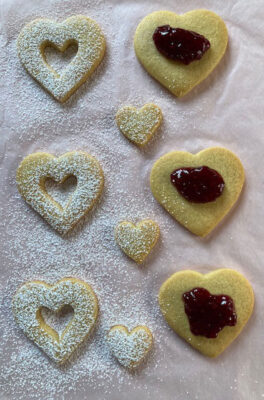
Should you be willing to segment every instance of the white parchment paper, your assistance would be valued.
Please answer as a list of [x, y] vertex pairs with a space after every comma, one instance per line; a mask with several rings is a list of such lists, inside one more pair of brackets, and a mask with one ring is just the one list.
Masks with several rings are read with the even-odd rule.
[[[263, 371], [263, 351], [264, 321], [263, 317], [264, 249], [263, 204], [264, 170], [263, 94], [264, 90], [263, 67], [264, 8], [261, 0], [195, 0], [144, 0], [140, 1], [66, 0], [1, 0], [1, 52], [0, 167], [1, 295], [0, 318], [1, 323], [0, 366], [1, 399], [60, 399], [121, 400], [125, 399], [180, 400], [254, 400], [264, 398]], [[203, 272], [226, 267], [233, 268], [243, 273], [250, 281], [255, 291], [256, 305], [251, 320], [237, 340], [217, 359], [207, 359], [186, 344], [165, 324], [157, 304], [159, 286], [174, 272], [188, 268]], [[199, 239], [178, 225], [153, 198], [148, 183], [150, 170], [155, 160], [170, 150], [185, 150], [195, 153], [204, 148], [216, 145], [227, 147], [240, 157], [246, 172], [246, 184], [238, 204], [214, 232], [206, 239]], [[219, 14], [226, 22], [230, 39], [228, 49], [221, 63], [207, 79], [184, 98], [176, 99], [149, 76], [136, 59], [133, 47], [133, 35], [139, 21], [151, 11], [164, 9], [182, 13], [195, 8], [207, 8]], [[96, 20], [103, 29], [107, 42], [107, 55], [97, 71], [64, 105], [57, 103], [25, 72], [18, 59], [15, 40], [23, 26], [39, 16], [62, 20], [73, 14], [84, 14]], [[57, 367], [21, 332], [14, 322], [11, 309], [12, 296], [18, 286], [29, 280], [39, 279], [52, 283], [65, 276], [79, 277], [92, 285], [99, 299], [100, 317], [96, 331], [64, 367]], [[105, 188], [101, 201], [83, 223], [65, 239], [56, 234], [20, 197], [16, 189], [15, 176], [17, 166], [27, 154], [40, 150], [58, 155], [74, 149], [85, 149], [99, 160], [105, 172]], [[136, 373], [129, 373], [113, 359], [105, 341], [106, 332], [113, 324], [124, 324], [130, 328], [144, 323], [153, 331], [155, 346], [146, 363]], [[131, 104], [139, 107], [148, 102], [154, 102], [162, 108], [164, 121], [155, 139], [143, 150], [139, 150], [119, 133], [113, 117], [120, 106]], [[122, 219], [136, 221], [143, 218], [152, 218], [160, 224], [161, 240], [144, 265], [140, 268], [122, 253], [115, 242], [113, 232], [115, 225]]]

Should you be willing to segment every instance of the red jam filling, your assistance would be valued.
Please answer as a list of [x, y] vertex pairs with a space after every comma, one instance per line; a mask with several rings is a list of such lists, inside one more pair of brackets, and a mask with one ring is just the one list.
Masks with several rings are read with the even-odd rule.
[[213, 295], [207, 290], [203, 288], [194, 288], [190, 291], [184, 293], [182, 297], [184, 302], [185, 312], [188, 316], [191, 332], [195, 335], [200, 335], [209, 338], [216, 338], [221, 330], [226, 326], [236, 326], [237, 318], [232, 298], [223, 294], [217, 295]]
[[153, 39], [156, 47], [160, 53], [169, 59], [179, 61], [187, 65], [196, 60], [200, 60], [204, 54], [210, 47], [210, 42], [204, 36], [192, 31], [187, 30], [179, 28], [173, 28], [169, 25], [165, 25], [163, 26], [157, 27], [153, 35]]
[[185, 167], [179, 168], [172, 172], [170, 176], [171, 182], [176, 188], [179, 193], [187, 200], [191, 202], [198, 203], [205, 203], [215, 201], [222, 193], [225, 187], [225, 183], [221, 175], [217, 171], [206, 166], [192, 168], [190, 167]]

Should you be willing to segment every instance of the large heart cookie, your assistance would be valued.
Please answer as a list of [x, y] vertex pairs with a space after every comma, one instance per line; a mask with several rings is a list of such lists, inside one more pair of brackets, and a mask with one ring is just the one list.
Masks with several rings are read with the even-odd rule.
[[135, 225], [128, 221], [124, 221], [118, 224], [115, 230], [115, 237], [117, 242], [123, 251], [138, 264], [143, 263], [145, 259], [155, 245], [159, 237], [159, 228], [158, 224], [151, 220], [143, 220]]
[[[37, 19], [26, 25], [22, 30], [17, 40], [18, 54], [23, 65], [30, 75], [34, 78], [58, 101], [63, 102], [67, 100], [73, 93], [93, 72], [100, 63], [105, 53], [105, 40], [102, 32], [98, 24], [91, 19], [84, 16], [73, 16], [60, 23], [47, 19]], [[65, 51], [68, 46], [73, 43], [78, 45], [78, 51], [72, 62], [59, 74], [46, 61], [44, 51], [47, 46], [52, 46], [61, 52]]]
[[[66, 361], [79, 345], [90, 333], [96, 321], [98, 313], [98, 305], [96, 296], [91, 287], [86, 283], [78, 279], [72, 278], [65, 278], [53, 285], [48, 285], [47, 283], [39, 281], [34, 281], [24, 284], [16, 293], [13, 299], [13, 311], [15, 319], [19, 326], [29, 338], [37, 344], [51, 359], [57, 363], [62, 363]], [[45, 323], [40, 310], [45, 307], [57, 313], [64, 305], [70, 305], [74, 311], [73, 317], [60, 336], [57, 332]]]
[[[134, 39], [134, 45], [136, 54], [139, 60], [148, 72], [151, 75], [175, 95], [179, 97], [183, 96], [208, 76], [216, 66], [224, 55], [228, 41], [228, 35], [226, 27], [223, 21], [219, 16], [212, 12], [207, 10], [194, 10], [182, 15], [178, 15], [172, 12], [166, 11], [160, 11], [154, 12], [145, 17], [137, 27]], [[211, 47], [203, 56], [200, 60], [192, 62], [188, 65], [175, 61], [169, 59], [162, 55], [157, 49], [152, 38], [154, 32], [156, 28], [165, 25], [169, 25], [174, 28], [181, 28], [193, 31], [204, 36], [210, 41]]]
[[[159, 294], [159, 304], [164, 317], [172, 329], [192, 346], [205, 355], [211, 357], [215, 357], [222, 353], [239, 334], [247, 322], [253, 310], [254, 302], [254, 294], [251, 286], [243, 275], [231, 269], [220, 269], [204, 275], [191, 270], [181, 271], [174, 274], [161, 286]], [[182, 295], [187, 292], [195, 288], [204, 288], [212, 294], [217, 295], [224, 294], [232, 298], [237, 318], [235, 326], [225, 326], [218, 334], [217, 338], [209, 338], [199, 335], [195, 335], [191, 332], [188, 318], [185, 311]]]
[[113, 354], [117, 359], [119, 363], [128, 368], [134, 368], [138, 366], [144, 359], [152, 347], [153, 339], [151, 332], [146, 326], [138, 326], [129, 332], [125, 326], [120, 325], [116, 325], [111, 328], [109, 332], [107, 337], [108, 343]]
[[[17, 185], [20, 193], [26, 201], [36, 211], [56, 230], [61, 234], [65, 234], [91, 209], [101, 193], [103, 186], [103, 172], [97, 160], [86, 153], [81, 151], [74, 151], [65, 154], [57, 158], [50, 154], [41, 152], [32, 154], [26, 157], [21, 163], [17, 171]], [[51, 178], [57, 182], [61, 183], [71, 176], [77, 177], [77, 188], [69, 198], [64, 208], [58, 203], [47, 193], [45, 185], [46, 179]]]
[[160, 125], [162, 121], [162, 113], [160, 108], [154, 104], [150, 103], [146, 104], [140, 109], [130, 106], [123, 107], [117, 112], [116, 117], [116, 121], [119, 128], [122, 133], [132, 142], [139, 146], [144, 146], [152, 137]]
[[[228, 212], [237, 200], [242, 189], [244, 181], [244, 172], [242, 164], [235, 154], [228, 150], [220, 147], [206, 149], [194, 155], [183, 151], [178, 151], [167, 153], [156, 162], [151, 170], [150, 181], [151, 189], [154, 196], [161, 205], [181, 224], [186, 228], [195, 234], [201, 236], [206, 236], [220, 221]], [[194, 203], [187, 200], [179, 193], [171, 182], [170, 176], [172, 172], [179, 168], [186, 167], [199, 167], [206, 166], [218, 172], [223, 178], [225, 183], [225, 187], [221, 195], [215, 201], [204, 203]]]

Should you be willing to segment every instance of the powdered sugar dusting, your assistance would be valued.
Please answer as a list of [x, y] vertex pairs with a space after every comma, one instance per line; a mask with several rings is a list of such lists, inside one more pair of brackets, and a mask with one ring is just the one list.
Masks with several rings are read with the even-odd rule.
[[[104, 54], [105, 48], [105, 40], [100, 28], [96, 22], [84, 16], [73, 16], [61, 23], [46, 19], [37, 19], [26, 25], [19, 35], [17, 43], [19, 56], [23, 65], [30, 74], [60, 102], [64, 102], [91, 74], [100, 62]], [[76, 55], [72, 62], [63, 69], [62, 73], [57, 72], [47, 64], [44, 54], [45, 46], [52, 45], [62, 52], [72, 43], [77, 44], [78, 50]]]
[[[194, 351], [169, 329], [160, 312], [157, 300], [159, 287], [172, 273], [185, 268], [207, 273], [214, 268], [231, 266], [240, 271], [252, 282], [260, 308], [263, 304], [262, 230], [263, 210], [263, 196], [258, 192], [259, 176], [256, 172], [261, 164], [262, 153], [256, 151], [256, 142], [260, 149], [263, 139], [262, 108], [263, 86], [261, 78], [254, 86], [254, 96], [258, 101], [247, 101], [253, 82], [262, 72], [262, 63], [255, 62], [254, 68], [244, 60], [261, 53], [263, 35], [256, 35], [252, 20], [256, 22], [263, 33], [262, 16], [258, 0], [253, 0], [249, 6], [242, 0], [236, 0], [232, 3], [215, 0], [212, 7], [232, 27], [230, 50], [218, 68], [192, 93], [178, 100], [152, 79], [137, 61], [133, 47], [133, 35], [140, 20], [149, 13], [162, 8], [175, 10], [175, 0], [130, 1], [110, 0], [2, 0], [1, 17], [3, 35], [0, 44], [1, 95], [0, 174], [1, 293], [0, 310], [1, 327], [0, 358], [0, 397], [9, 400], [84, 400], [121, 400], [131, 397], [155, 400], [191, 399], [221, 400], [225, 397], [258, 397], [263, 393], [261, 364], [263, 340], [259, 332], [263, 331], [264, 319], [253, 318], [248, 329], [224, 356], [210, 362]], [[198, 239], [177, 224], [152, 196], [149, 185], [149, 175], [154, 162], [162, 155], [173, 150], [184, 150], [194, 153], [214, 145], [226, 146], [235, 152], [245, 164], [248, 184], [242, 200], [234, 212], [212, 236], [205, 240]], [[17, 55], [16, 40], [24, 25], [39, 17], [62, 21], [70, 15], [86, 15], [98, 22], [107, 39], [107, 51], [102, 63], [86, 82], [63, 104], [57, 102], [32, 79], [24, 69]], [[14, 321], [11, 305], [12, 298], [18, 287], [28, 281], [39, 280], [52, 284], [66, 276], [76, 277], [90, 284], [97, 295], [100, 311], [96, 329], [63, 366], [58, 366], [25, 336]], [[17, 190], [15, 179], [18, 165], [26, 155], [39, 151], [57, 155], [74, 150], [84, 150], [98, 159], [104, 171], [105, 185], [99, 202], [87, 216], [63, 238], [24, 202]], [[139, 369], [132, 373], [123, 368], [112, 355], [105, 339], [110, 328], [119, 323], [131, 330], [137, 325], [147, 325], [155, 338], [153, 350]], [[147, 259], [144, 268], [139, 268], [121, 251], [114, 238], [114, 228], [121, 220], [136, 221], [150, 217], [160, 225], [161, 238]], [[158, 104], [164, 112], [164, 121], [152, 141], [141, 150], [120, 134], [114, 116], [122, 106], [129, 104], [139, 107], [148, 102]], [[177, 13], [183, 13], [197, 6], [197, 1], [177, 2]], [[201, 377], [208, 373], [207, 385], [201, 386]], [[241, 30], [248, 35], [246, 41], [240, 41]], [[208, 7], [208, 1], [200, 0], [199, 7]], [[241, 101], [237, 101], [238, 84]]]
[[[47, 353], [52, 360], [58, 363], [64, 362], [73, 353], [83, 340], [87, 337], [95, 323], [98, 312], [97, 299], [91, 287], [82, 281], [70, 278], [65, 278], [51, 287], [44, 283], [38, 282], [29, 282], [24, 285], [18, 290], [13, 299], [13, 312], [16, 320], [19, 326], [29, 338], [37, 344], [43, 351]], [[41, 314], [41, 308], [45, 307], [52, 310], [57, 311], [65, 305], [73, 306], [74, 316], [60, 336], [54, 331], [47, 330], [45, 323]]]
[[[62, 234], [67, 233], [91, 208], [102, 191], [103, 183], [103, 173], [99, 163], [87, 153], [74, 151], [67, 153], [58, 158], [46, 153], [35, 153], [28, 156], [23, 160], [18, 169], [17, 174], [17, 180], [18, 190], [28, 203], [44, 218], [49, 222], [52, 227]], [[52, 198], [46, 191], [45, 182], [47, 178], [52, 178], [57, 182], [63, 182], [67, 178], [73, 176], [77, 178], [77, 188], [70, 196], [65, 206], [63, 207]]]
[[109, 345], [113, 354], [118, 360], [122, 365], [128, 368], [134, 368], [138, 366], [143, 360], [147, 354], [150, 350], [152, 345], [152, 335], [148, 328], [143, 326], [139, 326], [135, 328], [130, 332], [123, 326], [115, 326], [110, 329], [107, 337]]
[[135, 225], [129, 222], [125, 221], [118, 224], [115, 230], [115, 237], [117, 242], [121, 248], [127, 255], [133, 259], [138, 263], [142, 263], [155, 245], [158, 239], [159, 235], [159, 227], [154, 221], [148, 220], [144, 220]]
[[162, 113], [159, 107], [155, 105], [150, 103], [145, 105], [140, 109], [138, 110], [134, 107], [126, 106], [117, 111], [116, 118], [117, 124], [121, 132], [130, 140], [136, 144], [142, 146], [146, 144], [151, 138], [160, 125], [162, 120]]

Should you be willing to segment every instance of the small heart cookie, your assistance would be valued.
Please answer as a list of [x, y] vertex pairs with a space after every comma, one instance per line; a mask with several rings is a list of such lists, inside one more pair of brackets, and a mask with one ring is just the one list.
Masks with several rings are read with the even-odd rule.
[[144, 146], [152, 137], [160, 125], [162, 121], [162, 112], [160, 108], [154, 104], [150, 103], [145, 105], [140, 109], [136, 109], [135, 107], [129, 106], [124, 107], [119, 110], [116, 115], [116, 122], [120, 130], [130, 141], [139, 146]]
[[111, 328], [108, 334], [107, 339], [108, 343], [113, 354], [117, 359], [123, 366], [131, 369], [137, 367], [144, 359], [150, 350], [153, 343], [153, 339], [151, 331], [145, 326], [138, 326], [129, 332], [125, 326], [120, 325], [116, 325]]
[[[102, 32], [98, 24], [90, 18], [80, 15], [73, 16], [60, 23], [47, 19], [37, 19], [26, 25], [22, 30], [17, 41], [18, 54], [21, 62], [30, 75], [40, 83], [54, 98], [60, 102], [65, 102], [92, 73], [100, 63], [103, 58], [105, 51], [105, 40]], [[44, 52], [46, 47], [52, 46], [61, 52], [65, 51], [69, 45], [75, 43], [78, 47], [78, 51], [73, 60], [60, 74], [53, 69], [46, 61]]]
[[[167, 11], [160, 11], [154, 12], [146, 16], [139, 24], [136, 30], [134, 41], [135, 52], [139, 60], [146, 70], [152, 76], [176, 96], [181, 97], [188, 93], [194, 87], [206, 78], [217, 65], [225, 53], [228, 41], [228, 33], [225, 25], [223, 21], [219, 16], [212, 12], [207, 10], [194, 10], [182, 15]], [[210, 48], [203, 56], [200, 60], [192, 62], [188, 65], [167, 58], [158, 51], [152, 37], [157, 27], [165, 26], [169, 25], [174, 28], [181, 28], [187, 30], [193, 31], [203, 36], [210, 41]]]
[[[62, 235], [66, 233], [91, 209], [101, 193], [103, 186], [103, 172], [97, 160], [85, 152], [79, 151], [65, 153], [65, 154], [57, 158], [50, 154], [41, 152], [34, 153], [24, 158], [18, 168], [16, 177], [18, 189], [20, 193], [27, 203], [36, 211], [56, 230]], [[77, 179], [77, 188], [69, 198], [64, 208], [52, 198], [46, 191], [45, 182], [49, 177], [60, 183], [64, 182], [69, 176], [75, 176]]]
[[[98, 313], [98, 305], [97, 298], [90, 285], [76, 278], [64, 278], [53, 285], [49, 285], [45, 282], [37, 281], [28, 282], [18, 289], [13, 299], [13, 311], [15, 319], [19, 326], [24, 332], [28, 338], [35, 342], [50, 358], [57, 363], [64, 363], [76, 349], [86, 338], [90, 333], [96, 321]], [[70, 305], [74, 310], [74, 315], [72, 319], [59, 337], [57, 332], [45, 323], [41, 313], [41, 308], [45, 307], [57, 313], [64, 305]]]
[[[235, 154], [226, 149], [218, 147], [206, 149], [194, 155], [190, 153], [182, 151], [177, 151], [168, 153], [155, 162], [150, 175], [150, 184], [152, 192], [157, 201], [182, 225], [190, 231], [199, 236], [206, 236], [222, 219], [228, 212], [237, 200], [244, 184], [244, 170], [242, 164]], [[220, 173], [224, 181], [225, 186], [221, 195], [214, 201], [203, 203], [196, 203], [186, 200], [176, 189], [171, 180], [171, 176], [172, 172], [180, 168], [197, 167], [206, 166]]]
[[115, 238], [118, 244], [125, 254], [134, 260], [136, 263], [141, 264], [145, 259], [155, 245], [159, 237], [159, 233], [160, 233], [158, 224], [151, 220], [143, 220], [135, 225], [132, 222], [124, 221], [118, 224], [115, 230]]
[[[174, 274], [166, 281], [162, 285], [159, 292], [159, 302], [161, 310], [165, 319], [171, 328], [188, 343], [203, 354], [210, 357], [215, 357], [222, 353], [240, 333], [244, 327], [252, 313], [254, 304], [254, 294], [250, 284], [243, 275], [231, 269], [220, 269], [204, 275], [191, 270], [181, 271]], [[213, 295], [225, 295], [225, 299], [221, 302], [220, 307], [225, 306], [226, 296], [230, 296], [233, 302], [236, 315], [236, 324], [233, 326], [225, 326], [220, 330], [216, 338], [210, 338], [200, 335], [196, 335], [191, 332], [189, 320], [186, 313], [183, 298], [183, 294], [195, 288], [202, 288], [207, 290]], [[217, 318], [223, 319], [223, 311], [221, 311]], [[200, 321], [205, 320], [204, 312], [200, 316]], [[208, 322], [206, 327], [213, 327]], [[216, 323], [215, 316], [212, 323]]]

